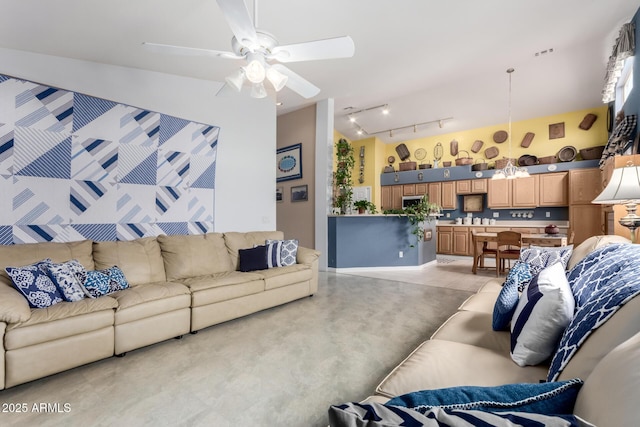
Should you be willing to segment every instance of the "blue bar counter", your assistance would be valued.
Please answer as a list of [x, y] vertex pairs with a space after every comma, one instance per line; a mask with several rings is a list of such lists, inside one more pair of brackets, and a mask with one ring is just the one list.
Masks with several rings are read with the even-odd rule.
[[328, 267], [333, 268], [399, 267], [420, 266], [436, 259], [436, 225], [435, 220], [424, 227], [431, 230], [431, 240], [416, 242], [416, 236], [411, 232], [412, 227], [407, 218], [396, 215], [342, 215], [328, 217], [328, 239], [329, 243], [328, 254]]

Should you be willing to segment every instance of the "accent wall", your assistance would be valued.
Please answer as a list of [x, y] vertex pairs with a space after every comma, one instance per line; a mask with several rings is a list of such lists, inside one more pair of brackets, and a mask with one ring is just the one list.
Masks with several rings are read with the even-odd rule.
[[126, 240], [162, 234], [200, 234], [213, 231], [215, 172], [219, 128], [27, 81], [0, 75], [0, 185], [5, 203], [0, 205], [0, 244], [27, 243], [46, 241], [103, 240]]

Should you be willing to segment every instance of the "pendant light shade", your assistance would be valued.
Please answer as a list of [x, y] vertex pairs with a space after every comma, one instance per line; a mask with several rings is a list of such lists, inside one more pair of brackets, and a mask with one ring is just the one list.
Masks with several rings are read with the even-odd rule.
[[227, 76], [225, 80], [228, 85], [238, 92], [240, 92], [244, 83], [245, 78], [244, 74], [244, 70], [241, 68], [235, 72], [228, 76]]
[[265, 98], [267, 95], [267, 93], [263, 84], [264, 83], [256, 83], [252, 85], [251, 93], [251, 97], [256, 98]]
[[269, 67], [266, 73], [266, 77], [273, 86], [277, 93], [279, 91], [286, 85], [289, 77], [281, 73], [272, 67]]

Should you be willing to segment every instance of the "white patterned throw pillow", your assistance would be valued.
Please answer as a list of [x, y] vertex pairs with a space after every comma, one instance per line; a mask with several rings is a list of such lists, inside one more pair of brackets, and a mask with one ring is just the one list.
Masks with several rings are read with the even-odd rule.
[[85, 291], [84, 284], [87, 277], [87, 273], [85, 268], [75, 259], [67, 262], [58, 264], [52, 263], [47, 266], [47, 274], [62, 294], [65, 300], [71, 302], [82, 300], [89, 294]]
[[282, 266], [288, 266], [295, 265], [296, 263], [297, 252], [299, 243], [297, 239], [291, 239], [289, 240], [266, 240], [264, 244], [268, 245], [275, 242], [281, 242], [281, 251], [280, 262]]

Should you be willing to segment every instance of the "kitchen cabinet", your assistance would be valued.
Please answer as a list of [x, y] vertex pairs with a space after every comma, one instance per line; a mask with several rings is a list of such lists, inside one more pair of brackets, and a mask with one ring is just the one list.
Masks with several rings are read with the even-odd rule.
[[439, 226], [437, 229], [437, 253], [444, 254], [451, 254], [453, 250], [453, 227]]
[[403, 185], [395, 185], [391, 186], [381, 186], [381, 210], [396, 209], [401, 209], [402, 207]]
[[457, 197], [455, 185], [455, 181], [445, 181], [441, 183], [441, 205], [444, 210], [455, 210], [457, 206]]
[[538, 206], [538, 185], [539, 179], [538, 175], [534, 175], [524, 178], [519, 178], [511, 180], [512, 203], [512, 207], [523, 208], [534, 208]]
[[420, 184], [415, 184], [415, 195], [419, 195], [421, 196], [427, 194], [428, 190], [427, 185], [426, 183], [418, 183]]
[[602, 192], [602, 183], [601, 172], [599, 168], [591, 168], [589, 169], [579, 169], [569, 171], [569, 204], [589, 204]]
[[539, 179], [539, 206], [543, 207], [560, 206], [569, 206], [568, 193], [568, 172], [559, 172], [557, 173], [540, 174]]
[[442, 205], [441, 189], [441, 182], [430, 182], [432, 183], [428, 183], [428, 189], [427, 187], [428, 194], [428, 198], [430, 203], [434, 203], [440, 205]]
[[412, 196], [416, 195], [416, 184], [405, 184], [401, 187], [403, 187], [403, 195], [406, 196]]
[[471, 194], [483, 194], [487, 193], [487, 179], [474, 179], [472, 180], [462, 180], [456, 181], [456, 193], [460, 195]]
[[471, 245], [469, 238], [469, 227], [455, 227], [453, 230], [453, 248], [452, 253], [456, 255], [469, 255], [469, 250]]
[[605, 234], [605, 228], [604, 212], [601, 205], [591, 203], [600, 193], [602, 189], [602, 177], [599, 168], [591, 168], [589, 169], [578, 169], [569, 171], [569, 211], [570, 229], [569, 233], [574, 232], [574, 244], [578, 245], [591, 236]]
[[511, 180], [503, 179], [499, 180], [488, 180], [488, 189], [487, 204], [489, 209], [499, 209], [510, 208], [512, 205]]
[[570, 231], [574, 233], [574, 245], [578, 245], [591, 236], [601, 235], [605, 233], [604, 226], [604, 213], [600, 205], [588, 204], [581, 205], [570, 205], [569, 209]]
[[525, 178], [494, 180], [488, 180], [488, 190], [487, 203], [489, 208], [494, 209], [519, 208], [536, 208], [538, 201], [538, 177], [535, 175]]

